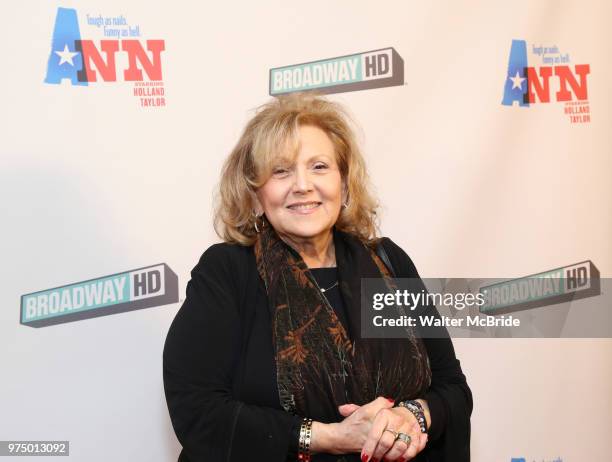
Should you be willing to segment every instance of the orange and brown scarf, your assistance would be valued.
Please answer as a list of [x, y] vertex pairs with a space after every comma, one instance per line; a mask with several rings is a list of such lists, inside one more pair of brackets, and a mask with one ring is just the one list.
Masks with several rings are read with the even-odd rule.
[[267, 221], [258, 236], [254, 247], [258, 271], [264, 282], [269, 300], [280, 403], [286, 411], [324, 422], [336, 422], [342, 420], [337, 407], [344, 403], [366, 404], [381, 395], [398, 399], [412, 399], [423, 395], [431, 381], [431, 372], [426, 350], [421, 339], [412, 334], [406, 339], [391, 338], [387, 339], [361, 338], [360, 332], [361, 320], [361, 278], [384, 278], [388, 290], [395, 290], [395, 284], [384, 264], [373, 249], [352, 235], [334, 229], [334, 240], [341, 295], [345, 305], [349, 324], [347, 333], [327, 299], [318, 288], [312, 274], [299, 254], [282, 240]]

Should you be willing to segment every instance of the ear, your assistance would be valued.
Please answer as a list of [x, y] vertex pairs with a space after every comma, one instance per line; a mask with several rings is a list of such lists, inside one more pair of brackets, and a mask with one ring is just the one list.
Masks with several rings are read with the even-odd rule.
[[344, 178], [342, 181], [342, 188], [341, 199], [341, 203], [344, 204], [347, 202], [348, 198], [348, 187]]
[[263, 209], [263, 208], [256, 192], [252, 192], [251, 195], [253, 209], [257, 216], [264, 214]]

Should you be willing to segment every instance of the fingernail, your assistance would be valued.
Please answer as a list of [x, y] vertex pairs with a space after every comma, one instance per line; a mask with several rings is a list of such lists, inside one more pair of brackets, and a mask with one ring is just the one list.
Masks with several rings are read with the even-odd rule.
[[395, 401], [395, 399], [393, 398], [386, 397], [386, 398], [389, 402], [394, 403]]
[[363, 462], [367, 462], [369, 456], [367, 454], [363, 453], [361, 456], [361, 461]]

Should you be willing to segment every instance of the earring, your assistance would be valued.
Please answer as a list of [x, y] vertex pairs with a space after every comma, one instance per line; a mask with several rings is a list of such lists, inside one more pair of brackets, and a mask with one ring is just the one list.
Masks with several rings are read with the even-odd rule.
[[349, 204], [349, 199], [348, 192], [345, 192], [341, 195], [346, 195], [346, 199], [341, 203], [342, 208], [348, 208]]
[[[254, 227], [256, 232], [260, 234], [260, 230], [257, 223], [258, 219], [259, 218], [263, 216], [263, 214], [261, 215], [257, 215], [255, 211], [253, 211], [254, 219]], [[264, 224], [265, 224], [262, 217], [262, 228], [263, 228]]]

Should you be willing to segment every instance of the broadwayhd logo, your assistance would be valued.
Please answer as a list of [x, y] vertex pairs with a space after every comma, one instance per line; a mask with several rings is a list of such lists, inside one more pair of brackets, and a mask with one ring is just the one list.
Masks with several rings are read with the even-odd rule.
[[481, 287], [478, 292], [485, 294], [485, 303], [479, 308], [481, 312], [487, 314], [501, 314], [543, 306], [556, 304], [578, 299], [600, 295], [600, 273], [593, 263], [589, 260], [579, 263], [528, 276]]
[[404, 65], [403, 60], [393, 47], [299, 64], [291, 65], [270, 69], [269, 95], [273, 96], [295, 92], [317, 89], [323, 93], [336, 93], [391, 86], [403, 85], [404, 76]]
[[21, 296], [20, 323], [32, 327], [40, 327], [157, 306], [178, 302], [178, 277], [165, 263], [156, 265], [46, 290]]
[[[534, 459], [533, 458], [533, 462], [563, 462], [561, 457], [557, 457], [557, 458], [549, 460], [542, 459], [538, 460]], [[529, 461], [525, 458], [523, 457], [517, 457], [519, 458], [512, 457], [510, 462], [532, 462], [531, 458]]]

